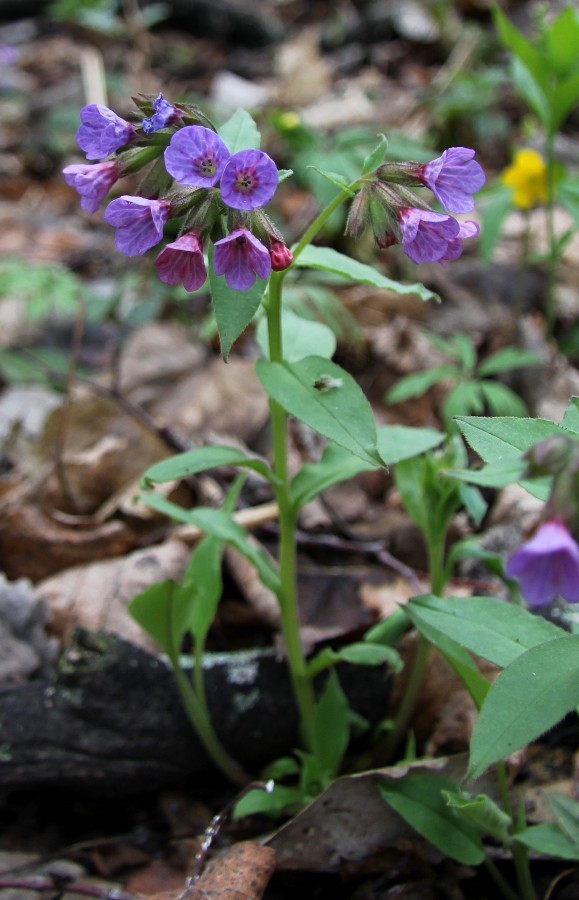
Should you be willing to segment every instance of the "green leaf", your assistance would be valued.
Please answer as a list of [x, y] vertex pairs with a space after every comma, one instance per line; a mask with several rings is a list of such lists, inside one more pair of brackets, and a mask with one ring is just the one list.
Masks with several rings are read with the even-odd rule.
[[435, 384], [447, 378], [455, 379], [460, 376], [460, 372], [455, 366], [448, 364], [442, 364], [421, 372], [412, 373], [401, 378], [397, 382], [385, 395], [386, 402], [393, 404], [421, 396]]
[[540, 364], [541, 360], [537, 354], [524, 350], [513, 347], [505, 347], [491, 355], [477, 367], [477, 376], [487, 377], [493, 375], [529, 366]]
[[516, 834], [516, 840], [542, 856], [546, 855], [564, 859], [579, 860], [579, 848], [566, 835], [557, 823], [545, 823], [532, 826]]
[[494, 461], [477, 470], [471, 469], [455, 469], [447, 471], [448, 476], [483, 487], [501, 488], [520, 480], [526, 468], [526, 462], [520, 456]]
[[457, 792], [457, 785], [447, 779], [429, 774], [412, 774], [398, 780], [389, 782], [379, 781], [377, 787], [384, 800], [421, 835], [446, 855], [466, 865], [478, 865], [484, 860], [485, 855], [480, 836], [475, 828], [458, 815], [445, 801], [443, 791]]
[[373, 467], [382, 464], [376, 449], [376, 430], [372, 410], [369, 403], [358, 385], [350, 375], [331, 361], [317, 356], [312, 356], [293, 363], [275, 363], [258, 359], [255, 368], [258, 377], [269, 396], [283, 407], [286, 411], [331, 440], [367, 462]]
[[488, 834], [502, 843], [510, 843], [510, 835], [511, 817], [506, 813], [487, 795], [480, 794], [475, 797], [450, 791], [442, 791], [449, 806], [467, 821], [474, 825], [481, 834]]
[[579, 804], [577, 800], [566, 795], [554, 794], [549, 794], [549, 804], [554, 815], [558, 823], [572, 843], [579, 849]]
[[489, 597], [450, 597], [442, 599], [433, 595], [422, 595], [411, 599], [404, 609], [419, 631], [426, 625], [446, 635], [474, 654], [504, 668], [528, 650], [541, 644], [561, 638], [565, 633], [557, 626], [523, 608]]
[[127, 607], [131, 616], [163, 649], [171, 660], [177, 658], [180, 642], [187, 629], [186, 626], [177, 614], [175, 599], [179, 587], [175, 582], [166, 580], [152, 585], [135, 596]]
[[388, 139], [382, 134], [379, 135], [380, 140], [376, 147], [372, 151], [365, 159], [362, 167], [361, 174], [363, 176], [370, 174], [383, 163], [388, 146]]
[[454, 349], [453, 357], [459, 361], [464, 371], [469, 373], [473, 371], [476, 363], [476, 349], [471, 338], [464, 334], [459, 332], [454, 335], [453, 341]]
[[428, 428], [422, 428], [398, 425], [385, 425], [377, 428], [377, 441], [378, 451], [383, 462], [388, 465], [395, 464], [423, 453], [439, 445], [445, 438], [444, 433]]
[[336, 484], [346, 481], [360, 473], [375, 468], [347, 450], [331, 443], [326, 446], [319, 462], [304, 464], [292, 480], [290, 489], [292, 506], [296, 512], [321, 493]]
[[501, 41], [517, 58], [523, 62], [531, 74], [545, 89], [548, 85], [549, 69], [544, 55], [512, 25], [510, 21], [498, 7], [494, 6], [492, 10], [493, 16]]
[[552, 126], [553, 130], [559, 129], [567, 117], [576, 106], [579, 100], [579, 72], [578, 72], [557, 85], [552, 91], [550, 97], [552, 112]]
[[186, 615], [184, 622], [193, 635], [196, 644], [203, 645], [214, 619], [223, 588], [221, 571], [224, 542], [214, 537], [207, 536], [198, 542], [190, 557], [178, 595], [178, 599], [184, 608]]
[[221, 510], [198, 507], [190, 510], [186, 510], [157, 494], [141, 495], [140, 499], [148, 506], [176, 521], [186, 524], [194, 525], [207, 534], [219, 538], [232, 546], [252, 563], [264, 585], [279, 596], [280, 590], [280, 583], [277, 569], [271, 559], [262, 549], [251, 542], [245, 530], [232, 519], [229, 515]]
[[263, 298], [267, 282], [257, 277], [255, 283], [248, 291], [238, 291], [229, 287], [224, 276], [217, 276], [214, 271], [213, 262], [214, 251], [212, 243], [209, 249], [209, 282], [216, 322], [219, 335], [222, 357], [226, 361], [233, 344], [251, 322]]
[[341, 174], [324, 170], [315, 165], [309, 165], [308, 168], [316, 172], [325, 179], [336, 187], [341, 191], [347, 190], [346, 191], [353, 196], [355, 192], [354, 190], [350, 188], [350, 180]]
[[349, 742], [349, 705], [336, 674], [332, 671], [328, 677], [322, 694], [315, 707], [312, 740], [312, 748], [313, 754], [323, 771], [331, 777], [337, 775]]
[[[289, 310], [283, 310], [281, 327], [283, 336], [284, 359], [289, 362], [297, 361], [313, 354], [329, 358], [334, 355], [337, 342], [335, 333], [325, 324], [300, 316]], [[264, 317], [259, 323], [256, 330], [256, 339], [265, 356], [269, 359], [269, 344], [266, 319]]]
[[523, 417], [528, 414], [528, 409], [522, 400], [511, 389], [499, 382], [487, 380], [483, 380], [479, 382], [482, 393], [490, 412], [498, 416], [514, 416]]
[[439, 299], [436, 294], [420, 284], [413, 284], [405, 285], [386, 277], [372, 267], [340, 253], [332, 248], [308, 245], [299, 255], [295, 261], [295, 266], [316, 269], [333, 273], [353, 281], [392, 291], [399, 294], [414, 294], [424, 301]]
[[218, 130], [219, 135], [225, 143], [232, 154], [247, 149], [259, 149], [261, 141], [259, 132], [256, 123], [248, 112], [243, 109], [237, 109], [230, 118]]
[[484, 407], [484, 403], [482, 395], [482, 391], [480, 383], [474, 381], [466, 380], [458, 384], [451, 390], [443, 404], [441, 412], [444, 419], [448, 422], [457, 416], [466, 414], [470, 412], [482, 412]]
[[399, 653], [392, 647], [370, 642], [357, 642], [335, 650], [328, 647], [324, 648], [311, 659], [308, 664], [308, 677], [313, 677], [322, 671], [341, 662], [345, 662], [357, 665], [381, 665], [387, 663], [396, 673], [401, 671], [403, 666]]
[[207, 470], [224, 466], [232, 466], [248, 468], [258, 473], [271, 482], [273, 477], [268, 465], [261, 458], [248, 456], [239, 449], [225, 446], [216, 446], [201, 447], [178, 454], [154, 464], [147, 469], [141, 478], [141, 485], [145, 490], [153, 485], [179, 480]]
[[543, 86], [535, 77], [528, 67], [519, 59], [512, 60], [512, 71], [513, 79], [520, 93], [529, 106], [533, 110], [548, 133], [552, 133], [555, 129], [553, 124], [552, 109], [549, 99], [550, 93], [548, 86]]
[[562, 423], [563, 426], [574, 434], [574, 436], [579, 436], [579, 397], [572, 397], [566, 410]]
[[576, 9], [568, 5], [548, 27], [545, 34], [546, 46], [552, 68], [559, 77], [564, 77], [577, 69], [577, 48], [579, 44], [579, 16]]
[[513, 661], [499, 676], [488, 692], [472, 736], [469, 769], [469, 778], [477, 778], [490, 766], [544, 734], [579, 704], [579, 635], [566, 635], [531, 648]]
[[524, 419], [516, 417], [488, 417], [466, 416], [455, 420], [466, 441], [485, 462], [494, 462], [519, 456], [533, 445], [546, 438], [556, 434], [568, 434], [567, 430], [549, 420], [543, 419]]
[[493, 251], [499, 238], [503, 223], [507, 214], [513, 207], [513, 193], [512, 188], [499, 184], [484, 192], [480, 199], [481, 221], [481, 231], [479, 241], [479, 245], [482, 258], [485, 263], [489, 263], [492, 257]]
[[238, 820], [247, 816], [258, 814], [263, 814], [277, 817], [291, 810], [298, 810], [303, 804], [304, 797], [301, 790], [297, 787], [291, 787], [275, 783], [271, 791], [255, 789], [249, 791], [236, 802], [233, 813], [233, 819]]

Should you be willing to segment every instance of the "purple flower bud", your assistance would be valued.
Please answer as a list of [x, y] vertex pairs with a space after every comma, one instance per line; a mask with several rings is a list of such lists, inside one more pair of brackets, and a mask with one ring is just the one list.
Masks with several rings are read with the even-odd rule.
[[77, 145], [86, 153], [87, 160], [101, 159], [130, 142], [136, 133], [135, 128], [108, 108], [99, 104], [89, 104], [80, 111], [81, 125], [76, 134]]
[[238, 228], [222, 239], [215, 243], [214, 270], [217, 275], [225, 275], [228, 286], [239, 291], [247, 290], [254, 285], [257, 276], [264, 280], [268, 278], [271, 270], [271, 261], [269, 252], [263, 245], [251, 232], [244, 228]]
[[273, 160], [264, 152], [254, 149], [239, 151], [230, 157], [223, 171], [220, 184], [222, 200], [230, 208], [247, 211], [254, 210], [267, 204], [275, 194], [279, 178], [277, 168]]
[[91, 165], [81, 164], [70, 165], [62, 170], [67, 184], [75, 188], [81, 198], [81, 208], [91, 214], [96, 212], [110, 189], [119, 178], [120, 172], [118, 164], [114, 161], [110, 161]]
[[171, 104], [165, 100], [163, 94], [159, 94], [152, 104], [153, 108], [155, 112], [151, 117], [143, 119], [141, 123], [144, 134], [150, 134], [166, 127], [181, 117], [180, 112]]
[[173, 135], [164, 155], [167, 171], [179, 184], [207, 188], [216, 185], [230, 156], [230, 152], [219, 136], [212, 129], [196, 125], [183, 127]]
[[271, 267], [273, 271], [281, 271], [287, 269], [291, 264], [293, 260], [293, 255], [291, 251], [283, 241], [279, 240], [272, 240], [270, 250]]
[[453, 240], [459, 239], [460, 227], [457, 220], [449, 216], [429, 210], [407, 207], [398, 210], [398, 217], [402, 235], [402, 246], [406, 255], [415, 263], [436, 261], [451, 258], [446, 254], [456, 252], [457, 247]]
[[167, 201], [146, 199], [141, 197], [134, 197], [125, 195], [110, 202], [105, 211], [104, 218], [106, 222], [118, 228], [115, 238], [115, 243], [120, 252], [128, 256], [137, 256], [142, 254], [159, 242], [163, 235], [163, 230], [170, 214], [171, 206]]
[[204, 283], [207, 275], [204, 260], [201, 240], [195, 232], [190, 232], [183, 235], [175, 241], [166, 245], [157, 257], [155, 263], [160, 280], [167, 284], [174, 285], [182, 284], [187, 291], [197, 291]]
[[538, 608], [547, 606], [557, 595], [570, 602], [579, 602], [579, 546], [565, 525], [557, 519], [549, 519], [540, 526], [532, 538], [520, 547], [510, 558], [505, 568], [508, 577], [518, 578], [522, 595], [530, 607]]
[[483, 169], [473, 158], [475, 154], [474, 150], [461, 147], [453, 147], [448, 149], [438, 158], [420, 167], [417, 174], [420, 180], [430, 189], [446, 211], [454, 213], [465, 213], [473, 210], [474, 204], [472, 195], [482, 188], [486, 180]]

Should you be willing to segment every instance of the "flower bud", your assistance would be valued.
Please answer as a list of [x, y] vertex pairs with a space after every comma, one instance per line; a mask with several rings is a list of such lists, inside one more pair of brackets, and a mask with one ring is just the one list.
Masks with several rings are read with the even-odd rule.
[[281, 271], [287, 269], [291, 264], [293, 260], [293, 254], [283, 241], [273, 240], [270, 249], [271, 267], [273, 271]]

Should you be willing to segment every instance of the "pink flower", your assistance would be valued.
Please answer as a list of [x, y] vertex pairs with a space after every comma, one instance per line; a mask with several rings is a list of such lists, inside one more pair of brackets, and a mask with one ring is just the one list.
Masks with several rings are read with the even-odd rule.
[[418, 168], [418, 177], [434, 194], [439, 202], [447, 212], [458, 213], [465, 213], [473, 210], [474, 204], [472, 195], [482, 188], [485, 182], [485, 175], [481, 166], [474, 159], [475, 151], [469, 148], [453, 147], [444, 151], [440, 157]]
[[280, 240], [274, 239], [271, 243], [270, 251], [271, 267], [273, 271], [281, 271], [287, 269], [291, 264], [293, 260], [293, 254], [284, 242]]
[[398, 210], [398, 217], [402, 235], [402, 247], [407, 256], [415, 263], [436, 261], [453, 257], [446, 254], [456, 252], [456, 245], [451, 242], [459, 238], [460, 228], [458, 221], [447, 215], [428, 210], [406, 207]]
[[254, 210], [267, 204], [273, 198], [278, 182], [278, 170], [273, 160], [265, 153], [256, 149], [250, 149], [236, 153], [230, 157], [222, 173], [220, 186], [222, 199], [225, 204], [231, 208], [246, 211]]
[[171, 209], [170, 203], [162, 200], [153, 200], [135, 196], [125, 195], [110, 202], [105, 211], [104, 216], [105, 221], [118, 229], [115, 238], [115, 243], [120, 252], [128, 256], [134, 256], [141, 255], [160, 241], [163, 236], [163, 229], [169, 217]]
[[549, 604], [555, 597], [560, 596], [570, 602], [579, 602], [579, 546], [563, 522], [556, 519], [549, 519], [542, 524], [531, 539], [521, 546], [510, 558], [505, 568], [508, 577], [518, 578], [522, 595], [530, 607], [543, 607]]
[[217, 275], [225, 275], [228, 286], [233, 289], [242, 291], [247, 290], [253, 286], [257, 276], [264, 280], [268, 278], [271, 270], [271, 261], [269, 252], [251, 232], [244, 228], [238, 228], [222, 239], [215, 243], [214, 270]]
[[68, 165], [63, 171], [66, 183], [76, 189], [81, 198], [81, 208], [90, 214], [95, 213], [111, 188], [119, 178], [120, 172], [117, 163], [112, 161], [92, 165], [80, 164]]
[[202, 246], [199, 236], [194, 231], [183, 235], [175, 241], [166, 245], [157, 257], [155, 263], [160, 280], [167, 284], [174, 285], [182, 284], [187, 291], [197, 291], [204, 283], [207, 275], [204, 260]]

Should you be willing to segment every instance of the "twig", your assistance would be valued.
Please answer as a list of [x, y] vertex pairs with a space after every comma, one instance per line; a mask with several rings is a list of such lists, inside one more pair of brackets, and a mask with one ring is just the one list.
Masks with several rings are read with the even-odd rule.
[[0, 890], [9, 889], [27, 890], [40, 892], [51, 891], [64, 891], [68, 894], [76, 894], [100, 900], [137, 900], [136, 895], [125, 892], [118, 888], [110, 888], [93, 884], [71, 883], [66, 877], [56, 875], [31, 876], [20, 878], [9, 877], [5, 878], [0, 875]]

